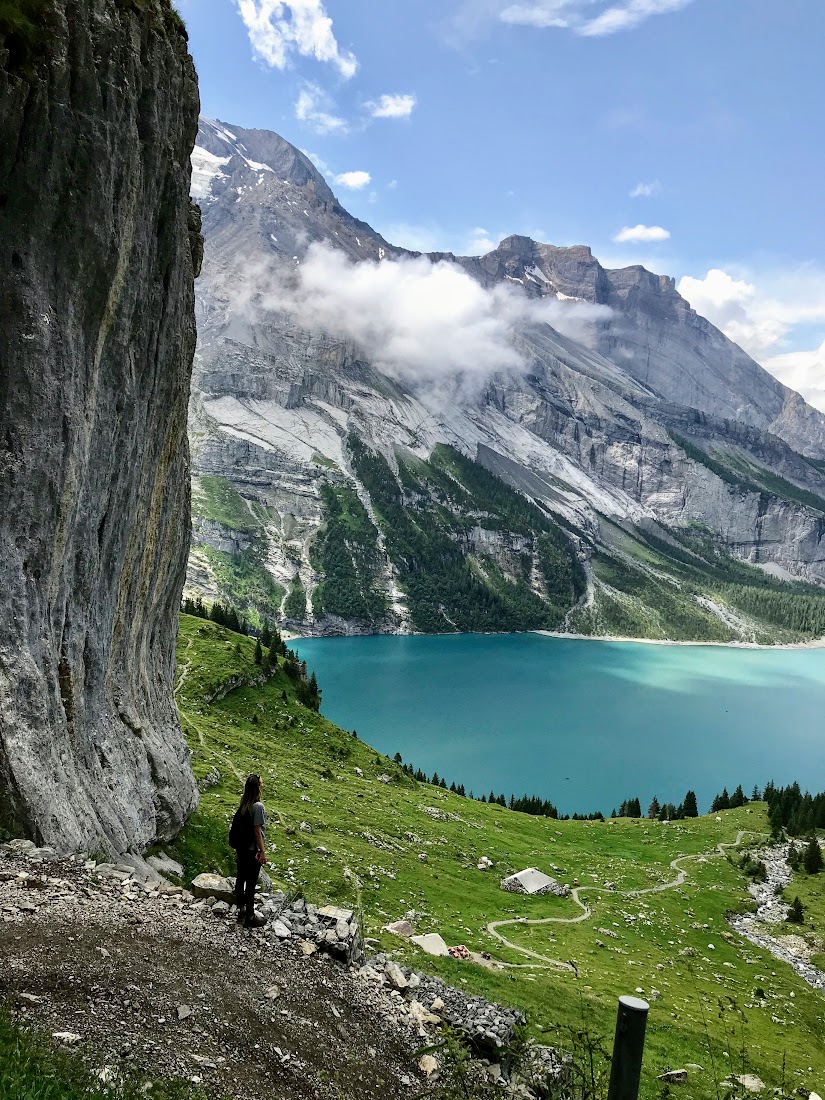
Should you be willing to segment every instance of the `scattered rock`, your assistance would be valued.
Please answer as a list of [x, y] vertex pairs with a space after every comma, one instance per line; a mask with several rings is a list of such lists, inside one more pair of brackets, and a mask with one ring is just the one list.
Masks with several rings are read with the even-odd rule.
[[743, 1074], [741, 1075], [733, 1075], [725, 1079], [722, 1084], [727, 1087], [738, 1085], [749, 1092], [756, 1093], [761, 1092], [765, 1087], [764, 1083], [758, 1076], [750, 1074]]
[[404, 919], [393, 923], [386, 926], [386, 930], [396, 935], [409, 938], [414, 935], [414, 928], [408, 920]]
[[419, 1060], [418, 1065], [422, 1072], [426, 1075], [428, 1079], [438, 1072], [438, 1063], [435, 1057], [429, 1054], [423, 1054]]
[[677, 1069], [668, 1071], [662, 1074], [658, 1075], [658, 1080], [671, 1084], [685, 1083], [688, 1078], [688, 1073], [687, 1069]]
[[407, 980], [402, 970], [396, 963], [390, 961], [385, 964], [385, 972], [391, 986], [398, 991], [402, 991], [407, 988]]
[[185, 1020], [192, 1015], [192, 1008], [187, 1005], [184, 1004], [177, 1006], [177, 1017], [179, 1021]]
[[76, 1033], [68, 1031], [58, 1031], [52, 1033], [52, 1037], [65, 1045], [70, 1046], [76, 1045], [82, 1041], [82, 1036]]

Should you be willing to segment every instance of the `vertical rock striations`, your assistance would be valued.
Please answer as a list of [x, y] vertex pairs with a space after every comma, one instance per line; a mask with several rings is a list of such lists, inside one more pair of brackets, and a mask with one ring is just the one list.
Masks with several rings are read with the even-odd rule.
[[184, 575], [189, 529], [189, 483], [186, 414], [194, 344], [193, 277], [200, 247], [197, 216], [189, 207], [189, 158], [197, 128], [197, 82], [181, 21], [165, 0], [18, 0], [0, 8], [0, 614], [0, 825], [65, 850], [139, 848], [178, 829], [196, 802], [196, 789], [173, 698], [176, 616]]

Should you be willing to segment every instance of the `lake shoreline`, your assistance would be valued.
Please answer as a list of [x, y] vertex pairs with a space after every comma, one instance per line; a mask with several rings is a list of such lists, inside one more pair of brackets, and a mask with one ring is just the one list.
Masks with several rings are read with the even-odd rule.
[[825, 648], [825, 637], [805, 642], [797, 642], [768, 644], [740, 641], [725, 642], [711, 641], [695, 641], [639, 638], [627, 636], [609, 636], [589, 635], [541, 630], [530, 632], [541, 636], [565, 640], [600, 642], [633, 643], [650, 645], [686, 647], [719, 647], [727, 649], [743, 649], [767, 651], [772, 652], [786, 650], [791, 651], [816, 650]]
[[325, 635], [299, 634], [284, 630], [281, 635], [285, 642], [314, 640], [326, 638], [377, 637], [455, 637], [464, 634], [483, 637], [496, 636], [516, 636], [520, 634], [531, 634], [563, 640], [617, 643], [632, 643], [649, 645], [685, 647], [719, 647], [727, 649], [742, 649], [766, 651], [796, 651], [825, 649], [825, 637], [805, 642], [795, 642], [768, 644], [740, 641], [723, 642], [715, 641], [653, 639], [628, 636], [601, 636], [536, 629], [531, 631], [501, 632], [455, 632], [440, 634], [427, 634], [415, 632], [403, 633], [381, 633], [349, 635]]

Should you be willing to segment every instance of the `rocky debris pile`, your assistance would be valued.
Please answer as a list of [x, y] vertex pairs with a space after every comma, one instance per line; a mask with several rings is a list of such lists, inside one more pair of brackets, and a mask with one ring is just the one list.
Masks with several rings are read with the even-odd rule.
[[413, 1097], [429, 1082], [442, 1083], [447, 1070], [441, 1057], [420, 1056], [420, 1046], [437, 1044], [445, 1023], [466, 1039], [474, 1053], [471, 1075], [486, 1083], [509, 1084], [513, 1097], [536, 1100], [545, 1094], [538, 1083], [565, 1074], [565, 1062], [550, 1048], [529, 1045], [516, 1067], [510, 1051], [525, 1020], [523, 1013], [450, 988], [441, 980], [403, 967], [383, 953], [365, 963], [360, 927], [353, 911], [273, 892], [259, 901], [268, 926], [251, 934], [237, 927], [230, 883], [221, 876], [197, 876], [190, 891], [161, 877], [158, 867], [176, 876], [181, 866], [164, 856], [101, 864], [82, 856], [64, 859], [25, 840], [0, 845], [0, 994], [17, 1004], [22, 1022], [46, 1031], [60, 1046], [71, 1046], [95, 1072], [114, 1083], [126, 1072], [185, 1079], [239, 1100], [315, 1100]]
[[[260, 898], [260, 909], [267, 922], [263, 935], [282, 941], [294, 938], [301, 942], [301, 951], [307, 956], [319, 950], [329, 953], [342, 962], [360, 964], [364, 959], [363, 940], [358, 920], [353, 911], [330, 905], [318, 907], [301, 897], [294, 897], [278, 891]], [[233, 883], [229, 878], [204, 872], [192, 881], [192, 895], [202, 901], [215, 917], [233, 920], [237, 915]]]
[[470, 1075], [487, 1083], [494, 1082], [512, 1088], [508, 1095], [527, 1099], [545, 1096], [550, 1082], [557, 1084], [565, 1080], [569, 1068], [566, 1058], [553, 1049], [535, 1044], [528, 1044], [517, 1059], [514, 1051], [527, 1018], [519, 1010], [497, 1004], [452, 988], [440, 979], [400, 965], [388, 955], [381, 953], [368, 960], [358, 971], [358, 976], [379, 996], [384, 995], [384, 1012], [400, 1024], [415, 1029], [421, 1039], [426, 1039], [432, 1030], [446, 1024], [467, 1041], [477, 1060]]
[[560, 884], [556, 880], [534, 868], [528, 868], [502, 879], [500, 885], [503, 890], [513, 893], [538, 896], [550, 893], [560, 897], [567, 896], [570, 892], [569, 887]]
[[825, 990], [825, 973], [808, 961], [812, 950], [797, 936], [784, 936], [780, 938], [771, 935], [766, 926], [781, 924], [787, 919], [788, 903], [783, 898], [781, 891], [792, 879], [792, 873], [787, 863], [789, 844], [778, 844], [756, 853], [756, 858], [764, 863], [767, 873], [766, 881], [752, 883], [748, 888], [758, 907], [755, 914], [737, 914], [728, 919], [731, 928], [754, 945], [767, 950], [776, 958], [786, 963], [813, 988]]

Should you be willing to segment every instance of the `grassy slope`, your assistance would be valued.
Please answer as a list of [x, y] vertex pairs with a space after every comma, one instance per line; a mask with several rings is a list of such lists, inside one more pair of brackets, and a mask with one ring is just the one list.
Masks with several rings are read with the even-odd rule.
[[[278, 883], [302, 888], [313, 900], [332, 899], [362, 905], [367, 934], [380, 935], [385, 946], [466, 988], [527, 1009], [534, 1031], [548, 1041], [565, 1042], [564, 1028], [585, 1019], [605, 1037], [612, 1035], [616, 995], [638, 988], [663, 994], [652, 1006], [642, 1096], [648, 1100], [658, 1095], [655, 1073], [691, 1061], [707, 1068], [679, 1093], [688, 1100], [714, 1095], [703, 1009], [719, 1076], [734, 1067], [741, 1071], [740, 1008], [744, 1014], [748, 1066], [771, 1084], [779, 1084], [784, 1055], [790, 1083], [812, 1087], [825, 1078], [825, 1001], [781, 963], [728, 935], [724, 913], [748, 905], [745, 879], [725, 858], [713, 854], [717, 843], [734, 841], [738, 830], [767, 831], [762, 804], [669, 826], [624, 820], [609, 824], [555, 821], [529, 817], [411, 782], [390, 760], [294, 701], [290, 683], [281, 671], [265, 686], [242, 687], [209, 706], [203, 699], [221, 681], [240, 674], [254, 679], [253, 643], [202, 620], [181, 619], [179, 703], [199, 778], [217, 767], [223, 778], [203, 794], [201, 806], [174, 848], [189, 872], [231, 869], [225, 837], [244, 774], [256, 768], [264, 775], [270, 815], [282, 825], [271, 829], [272, 876]], [[603, 894], [590, 921], [574, 926], [511, 927], [502, 931], [511, 940], [558, 958], [576, 960], [578, 976], [522, 968], [495, 974], [451, 960], [430, 960], [379, 930], [411, 908], [423, 914], [417, 926], [512, 963], [526, 960], [496, 943], [486, 931], [487, 921], [515, 916], [577, 915], [570, 900], [509, 896], [497, 887], [503, 874], [534, 864], [567, 881], [612, 881], [622, 891], [672, 880], [669, 862], [680, 854], [707, 855], [708, 861], [688, 864], [689, 880], [679, 889], [631, 900]], [[482, 854], [496, 862], [492, 873], [478, 872], [475, 864]], [[753, 998], [757, 986], [767, 991], [767, 1002]], [[442, 821], [425, 812], [428, 806], [449, 817]], [[313, 827], [312, 835], [297, 828], [304, 821]], [[597, 931], [600, 927], [616, 932], [616, 940]], [[360, 891], [353, 885], [349, 872], [361, 879]]]

